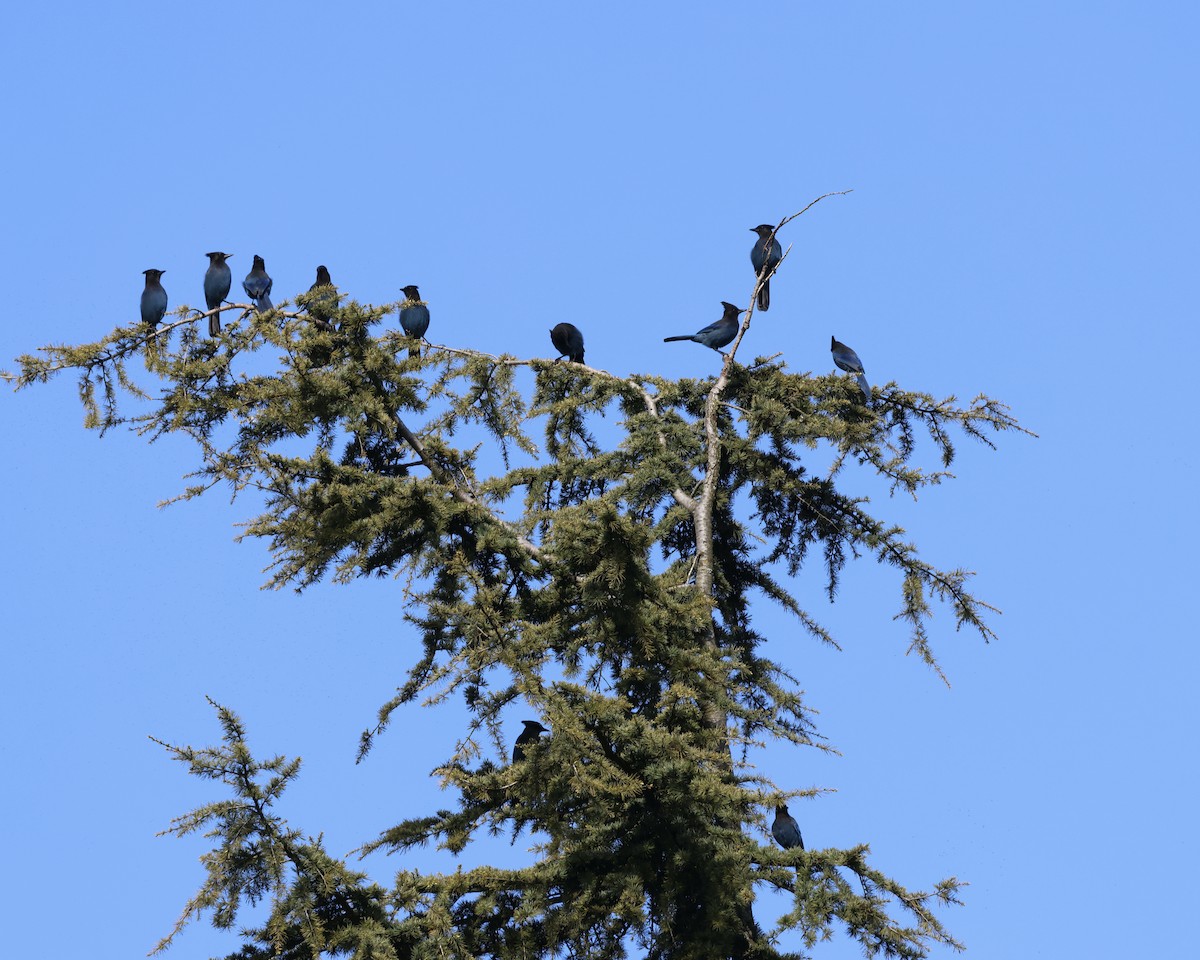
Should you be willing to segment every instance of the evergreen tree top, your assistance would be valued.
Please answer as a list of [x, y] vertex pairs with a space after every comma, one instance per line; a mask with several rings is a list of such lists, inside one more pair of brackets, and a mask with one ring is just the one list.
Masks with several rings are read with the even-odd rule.
[[[887, 382], [865, 397], [852, 376], [791, 371], [781, 355], [738, 359], [756, 318], [752, 303], [713, 377], [674, 379], [435, 344], [413, 357], [407, 336], [382, 324], [401, 304], [333, 303], [318, 290], [261, 313], [252, 304], [228, 303], [221, 336], [207, 339], [186, 305], [155, 329], [131, 323], [90, 344], [53, 346], [19, 360], [18, 388], [75, 370], [88, 428], [127, 427], [150, 439], [181, 432], [194, 440], [200, 458], [182, 500], [226, 483], [235, 499], [252, 492], [257, 506], [242, 535], [266, 539], [273, 557], [269, 584], [300, 590], [323, 579], [396, 578], [416, 641], [408, 673], [360, 741], [360, 760], [405, 704], [460, 697], [472, 718], [455, 751], [433, 773], [458, 796], [455, 808], [403, 820], [361, 848], [399, 853], [432, 840], [456, 856], [478, 831], [535, 829], [540, 841], [535, 862], [516, 871], [486, 867], [424, 876], [402, 867], [393, 890], [370, 883], [272, 813], [299, 761], [255, 762], [237, 715], [221, 706], [222, 747], [167, 747], [196, 774], [226, 782], [235, 797], [178, 818], [171, 833], [211, 827], [220, 844], [206, 863], [208, 879], [180, 921], [208, 910], [219, 925], [232, 923], [240, 904], [271, 892], [272, 916], [239, 956], [314, 956], [347, 950], [361, 956], [621, 957], [632, 945], [649, 957], [781, 957], [752, 914], [756, 885], [794, 890], [795, 908], [779, 922], [813, 946], [839, 923], [870, 952], [919, 958], [932, 942], [955, 944], [930, 907], [957, 902], [954, 878], [916, 894], [867, 864], [865, 848], [780, 851], [766, 838], [764, 812], [799, 794], [756, 769], [756, 744], [768, 737], [826, 750], [798, 687], [754, 625], [755, 603], [776, 603], [817, 642], [838, 643], [788, 583], [809, 560], [820, 563], [830, 600], [848, 559], [869, 556], [894, 569], [911, 649], [940, 674], [928, 628], [936, 605], [988, 641], [992, 608], [968, 589], [969, 570], [934, 566], [851, 485], [863, 475], [913, 497], [950, 477], [954, 430], [992, 446], [992, 434], [1022, 429], [1001, 403], [980, 395], [966, 406]], [[516, 704], [550, 730], [510, 763], [511, 718]]]

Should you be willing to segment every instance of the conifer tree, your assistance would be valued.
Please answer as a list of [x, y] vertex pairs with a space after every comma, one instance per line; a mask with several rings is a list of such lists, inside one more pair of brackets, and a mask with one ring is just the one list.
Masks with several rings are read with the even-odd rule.
[[[443, 874], [402, 869], [392, 889], [371, 882], [285, 819], [283, 793], [300, 769], [295, 759], [256, 760], [237, 714], [215, 703], [223, 742], [207, 749], [163, 744], [196, 775], [226, 784], [230, 796], [174, 819], [170, 832], [213, 831], [205, 881], [162, 946], [198, 916], [230, 928], [243, 906], [270, 898], [268, 922], [247, 932], [239, 958], [644, 957], [659, 959], [778, 958], [777, 933], [798, 929], [808, 950], [840, 928], [872, 956], [923, 957], [934, 943], [958, 946], [935, 912], [958, 901], [953, 877], [916, 892], [867, 862], [867, 847], [782, 851], [765, 830], [774, 807], [792, 798], [756, 767], [753, 744], [772, 737], [803, 749], [824, 749], [796, 683], [769, 653], [751, 618], [754, 604], [778, 604], [814, 642], [835, 642], [788, 586], [805, 562], [820, 563], [830, 599], [848, 557], [872, 556], [894, 569], [913, 650], [937, 671], [927, 626], [937, 604], [987, 640], [989, 606], [967, 590], [967, 571], [934, 567], [885, 519], [843, 488], [843, 475], [868, 470], [912, 496], [947, 477], [954, 430], [991, 445], [990, 433], [1021, 429], [1002, 404], [981, 396], [966, 406], [887, 383], [866, 403], [853, 377], [790, 372], [781, 356], [738, 360], [753, 308], [711, 378], [615, 375], [580, 363], [493, 356], [457, 345], [425, 348], [383, 322], [398, 306], [322, 301], [329, 322], [315, 325], [308, 310], [318, 290], [261, 313], [245, 302], [202, 313], [183, 306], [156, 329], [130, 323], [87, 345], [50, 347], [19, 359], [18, 388], [76, 370], [88, 428], [129, 427], [150, 439], [176, 432], [194, 439], [200, 458], [184, 500], [227, 482], [237, 494], [261, 492], [261, 510], [245, 531], [270, 543], [275, 588], [385, 576], [404, 595], [405, 615], [419, 641], [406, 675], [358, 746], [362, 759], [407, 703], [461, 698], [470, 719], [453, 752], [433, 772], [457, 797], [452, 809], [417, 812], [364, 843], [361, 852], [404, 852], [433, 840], [448, 853]], [[540, 842], [527, 867], [455, 870], [453, 858], [480, 831], [527, 829]], [[535, 716], [551, 731], [512, 763], [500, 722]], [[764, 888], [790, 891], [794, 906], [772, 931], [754, 917], [755, 895]], [[922, 433], [941, 457], [932, 471], [916, 461]], [[226, 314], [221, 335], [210, 339], [198, 325], [211, 313]], [[833, 453], [833, 469], [818, 470], [805, 457], [822, 449]]]

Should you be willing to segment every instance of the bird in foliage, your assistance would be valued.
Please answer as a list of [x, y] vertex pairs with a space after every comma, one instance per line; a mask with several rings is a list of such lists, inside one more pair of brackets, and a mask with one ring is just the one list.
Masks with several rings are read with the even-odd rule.
[[705, 327], [696, 333], [691, 335], [675, 336], [664, 338], [664, 342], [681, 341], [692, 341], [710, 347], [720, 353], [720, 348], [730, 343], [738, 333], [738, 316], [745, 311], [730, 303], [722, 301], [724, 313], [721, 319]]
[[160, 279], [165, 270], [155, 269], [148, 269], [143, 271], [145, 278], [145, 286], [141, 296], [140, 309], [142, 322], [154, 330], [162, 319], [166, 311], [168, 302], [167, 293], [161, 284]]
[[525, 760], [524, 746], [539, 740], [541, 733], [546, 733], [550, 731], [537, 721], [525, 720], [523, 730], [514, 743], [512, 758], [514, 763]]
[[772, 236], [775, 228], [768, 224], [762, 224], [751, 229], [760, 238], [754, 243], [750, 254], [756, 277], [764, 277], [757, 298], [757, 306], [760, 311], [767, 312], [770, 304], [770, 293], [769, 278], [782, 259], [782, 250], [780, 242]]
[[[218, 252], [206, 253], [210, 263], [204, 277], [204, 291], [207, 309], [213, 311], [219, 308], [228, 295], [231, 287], [232, 280], [230, 268], [226, 262], [233, 254]], [[214, 312], [209, 318], [209, 336], [218, 336], [221, 331], [221, 322], [219, 313]]]
[[835, 364], [842, 370], [856, 375], [857, 382], [866, 400], [871, 400], [871, 388], [864, 374], [864, 369], [861, 360], [853, 349], [831, 336], [831, 350]]
[[310, 298], [308, 305], [308, 311], [316, 326], [323, 331], [332, 332], [336, 329], [330, 319], [338, 304], [338, 296], [336, 288], [332, 283], [329, 271], [325, 265], [319, 265], [316, 269], [316, 280], [309, 289]]
[[273, 283], [272, 279], [265, 270], [265, 263], [262, 257], [254, 254], [252, 268], [243, 281], [243, 287], [246, 293], [254, 302], [259, 313], [272, 309], [273, 305], [269, 297]]
[[781, 805], [776, 806], [776, 813], [771, 830], [773, 837], [784, 849], [798, 848], [804, 850], [803, 839], [797, 822], [789, 813], [787, 805]]
[[[399, 315], [401, 325], [406, 335], [419, 340], [424, 337], [430, 322], [430, 314], [427, 304], [421, 300], [417, 285], [407, 285], [401, 289], [407, 299], [401, 304]], [[409, 349], [409, 357], [420, 357], [420, 346], [414, 346]]]
[[549, 331], [551, 340], [553, 345], [560, 355], [556, 361], [565, 355], [571, 362], [584, 363], [584, 342], [582, 333], [576, 326], [567, 322], [561, 322]]

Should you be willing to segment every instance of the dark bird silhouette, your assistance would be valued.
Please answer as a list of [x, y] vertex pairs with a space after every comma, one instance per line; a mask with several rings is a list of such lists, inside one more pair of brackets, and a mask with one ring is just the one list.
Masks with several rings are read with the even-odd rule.
[[338, 306], [338, 296], [336, 288], [333, 284], [327, 266], [319, 265], [316, 269], [316, 280], [307, 292], [311, 295], [320, 293], [309, 300], [308, 310], [314, 322], [319, 329], [328, 332], [332, 332], [336, 329], [330, 319], [332, 313]]
[[265, 270], [265, 263], [262, 257], [254, 254], [252, 268], [243, 281], [243, 287], [246, 293], [254, 302], [259, 313], [272, 309], [273, 305], [269, 297], [273, 283], [272, 279]]
[[784, 849], [798, 848], [804, 850], [803, 839], [797, 821], [789, 814], [787, 805], [777, 805], [776, 810], [776, 815], [771, 828], [772, 835]]
[[[401, 289], [407, 299], [401, 304], [399, 316], [400, 322], [405, 334], [416, 339], [420, 339], [424, 337], [430, 322], [430, 314], [427, 304], [421, 301], [417, 285], [407, 285]], [[420, 346], [414, 346], [409, 349], [409, 357], [420, 357]]]
[[561, 322], [549, 331], [551, 340], [553, 345], [560, 355], [557, 359], [561, 359], [564, 354], [571, 362], [584, 363], [584, 342], [582, 332], [571, 323]]
[[154, 330], [162, 319], [166, 311], [168, 302], [167, 293], [161, 284], [160, 279], [165, 270], [155, 269], [148, 269], [143, 271], [145, 278], [145, 287], [141, 296], [140, 309], [142, 322]]
[[721, 319], [705, 327], [693, 335], [683, 335], [664, 338], [664, 342], [681, 341], [693, 341], [712, 348], [720, 353], [720, 348], [730, 343], [738, 333], [738, 316], [744, 311], [732, 304], [722, 301], [724, 313]]
[[[771, 236], [775, 228], [768, 224], [762, 224], [750, 229], [760, 237], [754, 244], [750, 254], [753, 266], [757, 277], [770, 276], [782, 259], [782, 247], [778, 240]], [[770, 292], [769, 279], [764, 279], [758, 292], [757, 305], [759, 310], [765, 312], [770, 308]], [[768, 239], [770, 244], [768, 253]]]
[[541, 733], [550, 731], [537, 721], [525, 720], [523, 730], [514, 743], [512, 758], [514, 763], [525, 760], [524, 746], [539, 740]]
[[831, 350], [835, 364], [842, 370], [856, 375], [857, 382], [866, 400], [871, 400], [871, 388], [864, 374], [864, 369], [861, 360], [853, 349], [831, 336]]
[[[226, 261], [232, 254], [217, 252], [211, 252], [206, 254], [210, 261], [210, 265], [204, 277], [204, 291], [207, 308], [210, 312], [219, 307], [228, 295], [232, 284], [231, 270]], [[213, 313], [209, 318], [209, 336], [218, 336], [221, 331], [220, 313]]]

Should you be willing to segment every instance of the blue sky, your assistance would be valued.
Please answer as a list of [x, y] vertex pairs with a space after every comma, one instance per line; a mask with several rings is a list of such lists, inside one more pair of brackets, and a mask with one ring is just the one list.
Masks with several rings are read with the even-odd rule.
[[[793, 249], [743, 350], [784, 354], [792, 369], [828, 372], [830, 333], [856, 348], [872, 381], [968, 399], [982, 391], [1007, 402], [1039, 439], [1003, 436], [997, 453], [963, 439], [953, 481], [910, 503], [875, 498], [875, 510], [906, 525], [931, 562], [977, 570], [977, 592], [1004, 610], [991, 646], [937, 618], [932, 634], [952, 689], [905, 653], [896, 582], [873, 562], [856, 564], [831, 606], [810, 574], [797, 586], [845, 650], [822, 649], [764, 608], [770, 653], [796, 672], [840, 757], [770, 748], [761, 766], [782, 785], [838, 791], [793, 807], [811, 847], [871, 842], [874, 862], [917, 888], [951, 873], [970, 881], [965, 906], [943, 916], [974, 958], [1177, 955], [1197, 850], [1195, 815], [1195, 453], [1186, 418], [1196, 346], [1197, 11], [1184, 3], [778, 5], [776, 10], [709, 4], [607, 5], [212, 4], [28, 5], [9, 12], [0, 42], [7, 187], [0, 196], [10, 301], [0, 332], [0, 366], [44, 342], [83, 342], [135, 317], [145, 267], [163, 267], [172, 307], [200, 302], [205, 250], [232, 250], [235, 279], [262, 253], [280, 298], [306, 289], [319, 262], [359, 301], [387, 302], [414, 281], [432, 307], [431, 340], [549, 357], [547, 328], [568, 319], [585, 332], [589, 363], [614, 371], [703, 376], [717, 359], [701, 346], [660, 342], [718, 319], [721, 300], [749, 300], [751, 228], [840, 189], [782, 233]], [[7, 864], [0, 894], [10, 956], [45, 956], [50, 937], [102, 959], [144, 954], [168, 928], [201, 878], [202, 842], [154, 838], [173, 816], [216, 796], [146, 738], [206, 744], [219, 736], [205, 694], [239, 711], [260, 754], [302, 754], [305, 768], [282, 813], [340, 853], [446, 798], [424, 776], [454, 741], [456, 711], [404, 713], [363, 766], [352, 763], [358, 735], [400, 681], [415, 648], [392, 583], [321, 586], [303, 594], [262, 592], [265, 545], [232, 540], [254, 506], [213, 495], [161, 511], [195, 461], [183, 440], [86, 433], [70, 377], [2, 399], [5, 607], [0, 753], [7, 775], [0, 810]], [[174, 952], [200, 957], [233, 949], [233, 939], [195, 925]], [[489, 840], [469, 847], [462, 864], [524, 854]], [[385, 883], [401, 862], [375, 856], [364, 867]], [[412, 861], [425, 870], [454, 865], [432, 849]], [[858, 956], [844, 941], [817, 956]]]

